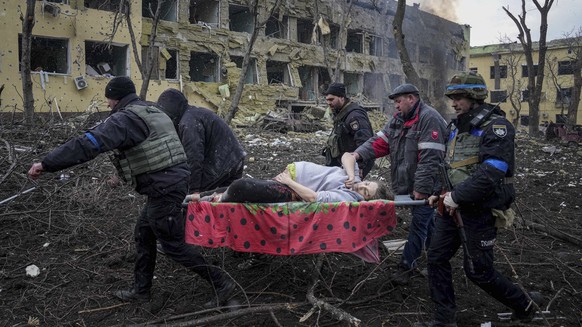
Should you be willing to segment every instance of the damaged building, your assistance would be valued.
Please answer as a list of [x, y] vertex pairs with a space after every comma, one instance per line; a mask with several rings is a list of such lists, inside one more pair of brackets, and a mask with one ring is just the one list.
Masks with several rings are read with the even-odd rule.
[[[283, 0], [270, 17], [265, 17], [275, 1], [259, 0], [258, 17], [246, 1], [208, 0], [166, 0], [161, 4], [160, 21], [154, 44], [148, 44], [157, 0], [132, 0], [130, 8], [130, 16], [136, 40], [137, 52], [144, 59], [148, 47], [155, 47], [154, 66], [146, 100], [155, 101], [163, 89], [174, 88], [182, 90], [192, 104], [208, 107], [224, 115], [230, 106], [230, 100], [240, 78], [242, 64], [256, 20], [266, 18], [253, 47], [237, 118], [239, 122], [277, 107], [293, 111], [324, 104], [321, 92], [334, 79], [346, 83], [348, 95], [370, 109], [384, 109], [389, 107], [387, 91], [406, 81], [391, 28], [398, 2], [391, 0], [317, 1]], [[32, 54], [32, 64], [36, 112], [77, 112], [107, 110], [102, 91], [112, 76], [128, 75], [141, 87], [141, 80], [126, 20], [111, 38], [114, 23], [120, 1], [72, 0], [37, 1]], [[443, 91], [447, 81], [454, 72], [466, 69], [469, 51], [469, 26], [457, 24], [426, 12], [416, 4], [407, 7], [403, 27], [408, 52], [421, 79], [420, 87], [438, 109], [444, 110]], [[20, 65], [22, 29], [19, 16], [26, 6], [15, 1], [3, 1], [0, 5], [1, 26], [4, 33], [4, 45], [0, 51], [0, 85], [6, 85], [1, 95], [1, 111], [22, 111]]]

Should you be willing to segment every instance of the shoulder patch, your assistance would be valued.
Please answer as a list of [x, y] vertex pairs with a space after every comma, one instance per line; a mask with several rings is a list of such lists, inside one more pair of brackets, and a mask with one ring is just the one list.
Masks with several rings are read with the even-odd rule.
[[431, 132], [431, 136], [433, 140], [438, 140], [439, 133], [437, 132], [439, 131], [434, 130]]
[[494, 124], [492, 127], [494, 134], [499, 137], [504, 138], [507, 134], [507, 127], [504, 125], [498, 125]]
[[359, 128], [359, 122], [356, 120], [354, 120], [349, 123], [349, 124], [352, 129], [352, 130], [357, 131]]

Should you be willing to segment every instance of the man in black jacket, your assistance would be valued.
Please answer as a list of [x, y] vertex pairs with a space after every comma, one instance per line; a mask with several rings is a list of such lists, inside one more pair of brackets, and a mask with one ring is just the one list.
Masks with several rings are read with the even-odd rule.
[[245, 152], [233, 132], [225, 121], [209, 109], [189, 105], [185, 96], [179, 91], [175, 89], [168, 89], [161, 94], [157, 102], [160, 107], [172, 120], [185, 151], [190, 172], [189, 185], [189, 193], [196, 193], [215, 189], [219, 187], [229, 186], [233, 181], [241, 178], [243, 173]]
[[[332, 111], [334, 119], [332, 131], [328, 138], [323, 154], [326, 158], [325, 166], [341, 166], [341, 158], [344, 153], [353, 151], [373, 136], [373, 131], [366, 111], [358, 104], [350, 100], [346, 95], [345, 85], [341, 83], [331, 83], [325, 93], [326, 101]], [[374, 158], [361, 162], [360, 166], [363, 178], [367, 175], [374, 165]]]
[[[55, 172], [93, 159], [101, 153], [114, 151], [113, 161], [122, 178], [134, 185], [137, 192], [147, 196], [147, 202], [136, 223], [135, 236], [137, 254], [134, 270], [134, 285], [130, 289], [116, 291], [115, 296], [125, 301], [149, 301], [156, 258], [156, 239], [160, 240], [168, 256], [177, 262], [194, 271], [214, 286], [219, 304], [225, 303], [234, 289], [234, 283], [219, 268], [208, 265], [202, 255], [184, 241], [184, 216], [181, 209], [181, 204], [187, 192], [187, 178], [189, 174], [185, 153], [171, 121], [162, 111], [140, 100], [135, 92], [135, 84], [127, 77], [115, 77], [106, 85], [105, 95], [112, 113], [104, 122], [85, 132], [83, 136], [72, 139], [52, 151], [39, 163], [34, 163], [28, 173], [31, 178], [36, 179], [45, 171]], [[207, 305], [216, 304], [210, 301]]]
[[[486, 85], [482, 76], [473, 72], [463, 72], [455, 75], [448, 84], [445, 95], [452, 99], [452, 106], [457, 116], [449, 125], [449, 135], [445, 160], [449, 168], [447, 174], [454, 189], [443, 196], [446, 209], [437, 215], [433, 236], [428, 252], [428, 276], [431, 298], [435, 306], [433, 322], [415, 324], [415, 326], [448, 327], [457, 327], [456, 316], [457, 308], [453, 284], [452, 267], [450, 262], [460, 247], [464, 247], [463, 266], [467, 278], [491, 296], [514, 311], [512, 319], [526, 323], [532, 320], [537, 308], [544, 300], [539, 292], [525, 292], [508, 278], [494, 268], [494, 249], [497, 233], [496, 216], [505, 215], [515, 197], [513, 178], [515, 170], [515, 128], [505, 117], [505, 113], [497, 107], [484, 102], [488, 94]], [[463, 230], [466, 237], [461, 237], [457, 224], [453, 218], [456, 212], [460, 216], [464, 225]], [[464, 238], [466, 238], [466, 247], [463, 246]]]

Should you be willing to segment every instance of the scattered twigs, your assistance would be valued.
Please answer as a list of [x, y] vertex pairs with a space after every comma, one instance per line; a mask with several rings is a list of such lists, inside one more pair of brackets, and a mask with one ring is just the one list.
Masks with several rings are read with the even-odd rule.
[[[235, 318], [248, 316], [254, 314], [265, 312], [271, 312], [283, 310], [290, 310], [302, 304], [297, 303], [282, 303], [278, 304], [269, 304], [255, 307], [240, 309], [202, 318], [188, 321], [170, 324], [163, 323], [161, 324], [152, 324], [148, 323], [136, 325], [130, 325], [134, 327], [143, 326], [154, 326], [177, 327], [197, 326], [215, 324], [218, 322]], [[230, 308], [233, 309], [237, 309], [237, 305], [233, 307], [223, 307], [226, 309]]]
[[131, 303], [126, 302], [128, 303], [122, 303], [110, 306], [97, 308], [93, 309], [81, 310], [77, 312], [80, 314], [87, 313], [91, 313], [113, 309], [124, 306], [125, 306]]
[[10, 163], [10, 165], [5, 174], [0, 179], [0, 184], [4, 183], [3, 182], [12, 172], [17, 163], [17, 161], [15, 157], [13, 152], [13, 148], [8, 141], [5, 140], [0, 138], [1, 141], [3, 141], [6, 147], [8, 154], [7, 158]]
[[[561, 230], [555, 228], [548, 224], [541, 224], [537, 222], [533, 222], [526, 219], [525, 220], [517, 203], [515, 203], [516, 208], [519, 215], [523, 221], [526, 226], [538, 231], [546, 233], [556, 238], [570, 243], [578, 246], [582, 248], [582, 239], [576, 237]], [[530, 208], [529, 210], [534, 217], [540, 218], [537, 212]], [[539, 221], [540, 219], [536, 219]]]
[[315, 289], [319, 281], [319, 274], [323, 265], [324, 254], [318, 254], [313, 275], [313, 281], [308, 291], [307, 296], [308, 301], [314, 306], [307, 314], [302, 317], [300, 321], [305, 321], [314, 313], [316, 308], [320, 309], [318, 310], [324, 309], [329, 312], [333, 317], [338, 320], [347, 322], [350, 326], [360, 326], [361, 320], [352, 316], [352, 315], [326, 302], [316, 298], [314, 294]]

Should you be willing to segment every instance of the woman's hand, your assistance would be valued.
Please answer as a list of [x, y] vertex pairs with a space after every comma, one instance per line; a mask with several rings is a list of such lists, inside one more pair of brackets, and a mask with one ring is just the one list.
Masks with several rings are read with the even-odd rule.
[[348, 178], [344, 183], [345, 187], [351, 190], [355, 183], [355, 179], [354, 176], [348, 176]]
[[274, 178], [274, 180], [281, 183], [285, 185], [288, 185], [293, 181], [290, 174], [288, 170], [286, 168], [286, 170], [279, 174]]

